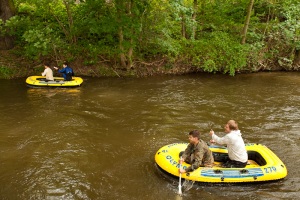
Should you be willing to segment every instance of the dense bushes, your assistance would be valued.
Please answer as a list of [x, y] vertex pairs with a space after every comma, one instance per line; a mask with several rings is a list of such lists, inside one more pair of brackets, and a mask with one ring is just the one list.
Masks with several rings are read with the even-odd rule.
[[[282, 0], [274, 2], [263, 0], [255, 1], [248, 31], [246, 44], [240, 44], [243, 25], [249, 0], [236, 1], [232, 2], [223, 0], [215, 1], [174, 0], [168, 1], [156, 0], [152, 1], [146, 0], [137, 1], [121, 0], [93, 0], [79, 1], [57, 0], [16, 0], [15, 5], [18, 11], [16, 15], [0, 25], [1, 32], [14, 37], [17, 50], [28, 59], [39, 60], [49, 59], [58, 64], [64, 60], [73, 62], [80, 60], [79, 65], [107, 66], [113, 69], [122, 69], [131, 70], [135, 68], [137, 63], [145, 63], [144, 67], [162, 67], [166, 70], [170, 69], [171, 63], [181, 60], [192, 68], [214, 73], [219, 72], [233, 75], [238, 71], [247, 71], [268, 70], [273, 67], [277, 69], [294, 70], [299, 69], [300, 33], [300, 4], [298, 0]], [[157, 66], [155, 59], [167, 58]]]

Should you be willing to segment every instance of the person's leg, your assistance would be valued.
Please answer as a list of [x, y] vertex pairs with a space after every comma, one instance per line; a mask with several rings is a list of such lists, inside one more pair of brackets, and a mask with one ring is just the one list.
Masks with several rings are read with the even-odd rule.
[[222, 165], [223, 168], [234, 168], [234, 166], [233, 161], [228, 158], [228, 160], [224, 163]]
[[222, 165], [222, 167], [227, 168], [244, 168], [247, 164], [247, 162], [243, 163], [238, 161], [230, 160], [230, 158], [227, 162]]
[[243, 163], [238, 161], [234, 161], [234, 167], [237, 168], [244, 168], [247, 164], [247, 162]]
[[72, 76], [69, 72], [67, 75], [66, 73], [66, 79], [67, 81], [71, 81], [72, 80]]

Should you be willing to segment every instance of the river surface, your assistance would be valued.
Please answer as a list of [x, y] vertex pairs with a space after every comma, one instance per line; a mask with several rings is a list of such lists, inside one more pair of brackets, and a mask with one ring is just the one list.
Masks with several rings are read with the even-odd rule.
[[[242, 199], [260, 200], [299, 199], [300, 193], [300, 160], [299, 155], [300, 139], [300, 73], [279, 73], [238, 74], [234, 77], [223, 75], [208, 75], [166, 76], [143, 78], [95, 78], [85, 77], [83, 85], [79, 88], [71, 89], [28, 88], [25, 84], [25, 79], [11, 80], [0, 80], [0, 115], [0, 199], [52, 199], [84, 199], [173, 200], [181, 199], [186, 200], [203, 199], [208, 200], [219, 199], [223, 200]], [[195, 128], [201, 131], [203, 140], [209, 141], [209, 131], [211, 127], [219, 136], [223, 136], [223, 126], [230, 118], [237, 121], [246, 143], [261, 143], [270, 148], [287, 165], [288, 175], [285, 179], [272, 183], [210, 185], [204, 184], [196, 184], [189, 190], [184, 192], [182, 198], [177, 196], [178, 180], [162, 173], [155, 165], [154, 156], [157, 150], [165, 145], [177, 142], [188, 142], [187, 133]]]

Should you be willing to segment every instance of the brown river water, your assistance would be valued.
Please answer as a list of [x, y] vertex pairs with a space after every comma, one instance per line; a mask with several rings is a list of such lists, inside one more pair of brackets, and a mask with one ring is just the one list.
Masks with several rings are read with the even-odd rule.
[[[220, 199], [224, 200], [241, 199], [262, 200], [299, 199], [300, 193], [299, 151], [300, 145], [300, 72], [288, 73], [274, 73], [239, 74], [234, 77], [223, 75], [210, 75], [204, 74], [180, 76], [166, 76], [143, 78], [95, 78], [85, 77], [82, 87], [70, 89], [57, 88], [53, 89], [28, 88], [25, 83], [25, 79], [11, 80], [0, 80], [0, 115], [0, 199], [56, 199], [124, 199], [169, 200], [181, 199], [186, 200], [203, 199], [207, 200]], [[209, 141], [209, 131], [211, 126], [218, 135], [223, 136], [223, 126], [230, 118], [237, 121], [246, 143], [261, 143], [270, 148], [287, 165], [288, 175], [285, 179], [268, 183], [242, 184], [224, 184], [220, 185], [197, 183], [189, 190], [184, 192], [182, 197], [177, 197], [178, 180], [163, 173], [155, 166], [154, 156], [157, 150], [165, 145], [177, 142], [188, 142], [187, 133], [194, 129], [199, 129], [205, 141]]]

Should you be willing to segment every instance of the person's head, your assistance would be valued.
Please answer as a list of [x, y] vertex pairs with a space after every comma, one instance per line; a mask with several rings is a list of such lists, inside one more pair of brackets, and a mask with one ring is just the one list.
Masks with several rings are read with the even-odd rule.
[[232, 131], [233, 130], [238, 130], [238, 124], [233, 120], [229, 120], [225, 126], [224, 128], [226, 133], [228, 133]]
[[197, 144], [200, 139], [200, 132], [198, 130], [194, 130], [190, 132], [189, 133], [189, 139], [190, 143], [195, 144]]
[[47, 63], [45, 63], [44, 66], [45, 68], [49, 68], [50, 65]]
[[66, 62], [64, 62], [63, 65], [64, 68], [68, 66], [68, 63]]

